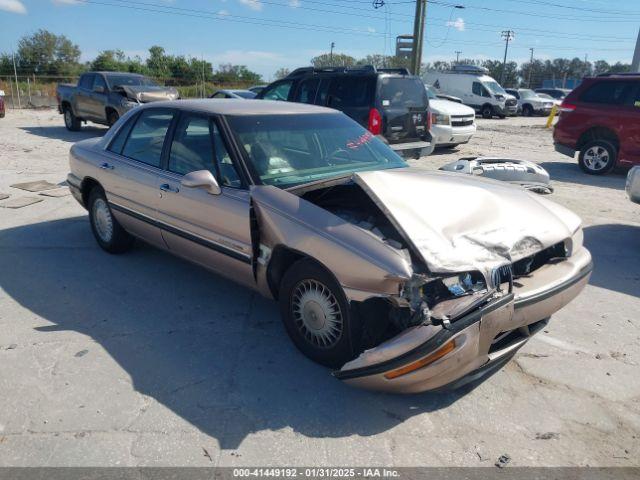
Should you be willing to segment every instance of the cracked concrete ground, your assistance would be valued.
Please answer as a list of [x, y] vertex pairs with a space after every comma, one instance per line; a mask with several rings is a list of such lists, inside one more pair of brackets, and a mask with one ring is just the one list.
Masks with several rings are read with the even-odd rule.
[[[534, 160], [550, 171], [556, 191], [550, 198], [576, 211], [585, 221], [585, 241], [595, 258], [595, 273], [583, 294], [565, 309], [502, 370], [473, 389], [438, 395], [392, 396], [351, 389], [332, 378], [327, 370], [301, 357], [285, 335], [275, 304], [204, 270], [140, 243], [127, 255], [111, 256], [100, 250], [91, 236], [85, 211], [69, 196], [44, 198], [42, 202], [14, 210], [0, 209], [0, 466], [172, 466], [283, 465], [492, 466], [503, 453], [511, 456], [510, 465], [575, 466], [640, 466], [640, 255], [640, 207], [627, 201], [621, 172], [599, 178], [582, 175], [574, 161], [553, 152], [550, 132], [542, 128], [544, 118], [503, 120], [479, 120], [479, 131], [471, 144], [454, 151], [444, 151], [412, 163], [424, 168], [434, 168], [466, 154], [499, 154]], [[13, 183], [42, 180], [58, 184], [66, 179], [68, 149], [73, 141], [104, 134], [105, 128], [90, 126], [77, 133], [67, 132], [55, 111], [10, 111], [0, 122], [0, 190], [13, 198], [38, 195], [8, 187]], [[474, 200], [461, 198], [459, 208]]]

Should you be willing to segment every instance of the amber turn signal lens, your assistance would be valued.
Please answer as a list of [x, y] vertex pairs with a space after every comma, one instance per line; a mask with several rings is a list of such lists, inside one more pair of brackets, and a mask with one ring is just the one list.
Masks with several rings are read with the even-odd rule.
[[384, 374], [385, 378], [392, 379], [402, 376], [426, 366], [443, 357], [455, 349], [455, 341], [452, 340], [448, 342], [438, 350], [410, 364], [395, 370], [390, 371]]

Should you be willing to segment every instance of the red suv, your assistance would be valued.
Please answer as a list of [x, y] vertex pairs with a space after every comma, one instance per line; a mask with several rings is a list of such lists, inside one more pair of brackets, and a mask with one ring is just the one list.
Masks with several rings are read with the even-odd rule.
[[608, 74], [586, 79], [566, 97], [560, 107], [561, 113], [553, 133], [554, 142], [556, 151], [572, 157], [579, 151], [579, 165], [584, 172], [597, 175], [606, 173], [616, 166], [629, 166], [640, 164], [640, 74]]

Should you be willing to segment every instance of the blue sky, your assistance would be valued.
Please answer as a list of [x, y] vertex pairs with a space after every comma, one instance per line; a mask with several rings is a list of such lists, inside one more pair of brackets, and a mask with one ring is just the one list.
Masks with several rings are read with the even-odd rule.
[[[84, 60], [92, 59], [100, 50], [118, 48], [129, 54], [145, 57], [147, 49], [154, 44], [162, 45], [169, 53], [206, 58], [215, 64], [224, 63], [244, 64], [261, 73], [267, 81], [277, 68], [306, 65], [313, 56], [328, 50], [332, 40], [336, 45], [335, 51], [361, 57], [370, 53], [393, 53], [396, 34], [411, 33], [415, 2], [411, 0], [386, 0], [383, 7], [375, 9], [371, 0], [0, 0], [0, 51], [11, 51], [21, 36], [42, 28], [67, 36], [81, 47]], [[609, 11], [610, 0], [431, 0], [427, 12], [427, 25], [423, 61], [453, 60], [457, 49], [463, 58], [502, 58], [504, 47], [499, 32], [509, 28], [516, 32], [509, 53], [509, 60], [527, 61], [532, 47], [536, 58], [575, 57], [630, 62], [640, 22], [640, 1], [616, 2], [618, 10]]]

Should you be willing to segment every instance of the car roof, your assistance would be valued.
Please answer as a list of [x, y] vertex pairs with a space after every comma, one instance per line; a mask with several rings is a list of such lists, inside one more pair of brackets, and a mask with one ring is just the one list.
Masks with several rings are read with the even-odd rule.
[[89, 73], [95, 74], [110, 75], [123, 75], [139, 77], [144, 77], [145, 75], [137, 73], [128, 72], [108, 71], [94, 71], [90, 72], [86, 72]]
[[189, 100], [182, 100], [155, 102], [147, 103], [137, 108], [161, 108], [159, 107], [178, 109], [184, 111], [190, 111], [213, 114], [226, 115], [276, 115], [299, 114], [314, 114], [329, 113], [340, 114], [335, 110], [318, 106], [292, 102], [265, 100], [257, 100], [249, 102], [241, 102], [236, 99], [191, 99]]

